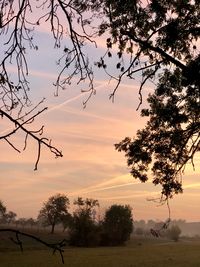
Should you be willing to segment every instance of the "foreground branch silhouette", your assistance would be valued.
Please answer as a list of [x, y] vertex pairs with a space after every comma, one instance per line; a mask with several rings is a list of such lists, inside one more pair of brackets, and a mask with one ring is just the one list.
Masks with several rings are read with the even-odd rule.
[[[15, 147], [13, 143], [9, 141], [9, 137], [10, 137], [20, 130], [25, 133], [24, 146], [23, 150], [25, 150], [27, 146], [27, 141], [29, 136], [37, 142], [38, 148], [37, 161], [36, 159], [34, 171], [35, 170], [37, 170], [39, 161], [40, 160], [41, 148], [42, 145], [48, 148], [55, 156], [56, 157], [62, 157], [62, 152], [60, 151], [55, 147], [51, 145], [51, 140], [48, 140], [50, 139], [44, 137], [40, 137], [43, 133], [44, 126], [43, 126], [38, 130], [29, 130], [26, 126], [33, 122], [35, 118], [45, 111], [47, 110], [47, 108], [43, 108], [43, 109], [34, 114], [29, 117], [27, 113], [22, 120], [22, 118], [14, 118], [9, 114], [2, 110], [0, 110], [0, 113], [1, 117], [5, 117], [9, 119], [15, 126], [16, 127], [12, 130], [7, 130], [9, 131], [1, 136], [0, 135], [0, 140], [3, 139], [14, 149], [18, 152], [20, 153], [21, 151]], [[24, 122], [19, 122], [22, 121]]]
[[64, 250], [63, 248], [67, 245], [68, 241], [65, 239], [57, 243], [49, 243], [41, 239], [34, 235], [17, 230], [9, 228], [2, 229], [1, 227], [0, 232], [4, 232], [13, 233], [15, 234], [15, 238], [14, 240], [11, 236], [10, 240], [16, 244], [17, 245], [18, 245], [22, 253], [23, 251], [23, 242], [20, 238], [24, 236], [32, 239], [53, 250], [53, 254], [55, 254], [57, 252], [58, 252], [61, 258], [62, 263], [64, 264], [64, 255], [63, 257]]
[[[94, 92], [93, 83], [93, 73], [86, 55], [84, 54], [83, 49], [85, 42], [92, 42], [95, 44], [90, 35], [86, 33], [86, 27], [90, 24], [91, 18], [84, 18], [81, 10], [71, 1], [52, 1], [48, 0], [42, 1], [23, 0], [17, 1], [2, 0], [0, 8], [0, 35], [2, 39], [2, 46], [4, 50], [0, 62], [0, 114], [2, 119], [6, 119], [14, 125], [13, 130], [5, 134], [0, 134], [0, 140], [4, 140], [7, 143], [15, 150], [19, 152], [15, 142], [11, 141], [9, 137], [13, 136], [20, 130], [25, 133], [24, 148], [27, 146], [28, 138], [35, 140], [38, 148], [38, 153], [34, 169], [37, 170], [42, 146], [46, 147], [52, 153], [57, 157], [62, 157], [62, 152], [51, 144], [51, 140], [43, 135], [44, 126], [37, 130], [31, 129], [31, 125], [38, 116], [46, 110], [46, 108], [42, 109], [35, 114], [32, 114], [38, 106], [38, 104], [30, 110], [32, 103], [30, 94], [31, 86], [29, 83], [29, 63], [27, 60], [27, 53], [28, 49], [38, 50], [39, 46], [35, 44], [33, 36], [36, 28], [45, 23], [49, 23], [54, 43], [54, 49], [61, 49], [61, 41], [64, 39], [71, 43], [62, 48], [62, 55], [57, 62], [60, 67], [60, 72], [54, 84], [56, 90], [55, 94], [58, 95], [58, 91], [71, 84], [73, 78], [78, 79], [78, 84], [88, 79], [88, 98], [85, 103], [86, 103]], [[15, 70], [13, 74], [13, 66]], [[28, 123], [29, 127], [25, 127]]]

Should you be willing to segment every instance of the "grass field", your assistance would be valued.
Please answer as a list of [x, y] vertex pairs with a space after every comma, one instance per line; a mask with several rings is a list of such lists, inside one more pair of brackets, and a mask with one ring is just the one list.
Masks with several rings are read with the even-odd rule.
[[38, 246], [38, 244], [29, 243], [25, 244], [24, 251], [23, 253], [17, 250], [14, 244], [4, 238], [0, 241], [0, 267], [56, 267], [60, 266], [81, 267], [146, 267], [200, 267], [200, 241], [192, 240], [182, 240], [176, 243], [158, 239], [151, 239], [147, 240], [143, 239], [134, 239], [125, 246], [123, 247], [111, 247], [89, 248], [66, 248], [64, 254], [65, 262], [64, 266], [61, 262], [59, 255], [52, 255], [51, 251]]

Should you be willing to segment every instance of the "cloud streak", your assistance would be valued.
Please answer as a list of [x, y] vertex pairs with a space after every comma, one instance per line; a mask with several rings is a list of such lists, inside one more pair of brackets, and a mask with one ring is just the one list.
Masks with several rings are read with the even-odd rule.
[[[119, 188], [136, 185], [141, 184], [141, 182], [139, 181], [132, 181], [133, 179], [130, 174], [125, 174], [118, 176], [108, 180], [108, 181], [97, 183], [96, 185], [90, 186], [81, 190], [75, 191], [68, 194], [71, 196], [86, 194], [97, 192], [110, 190], [114, 189]], [[128, 181], [130, 182], [127, 182]]]

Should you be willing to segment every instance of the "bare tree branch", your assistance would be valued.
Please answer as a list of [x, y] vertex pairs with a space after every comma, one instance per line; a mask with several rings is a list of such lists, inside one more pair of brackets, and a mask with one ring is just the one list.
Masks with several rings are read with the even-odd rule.
[[10, 238], [12, 242], [13, 242], [20, 247], [20, 250], [23, 251], [23, 241], [19, 238], [22, 237], [27, 237], [32, 239], [53, 250], [53, 254], [55, 254], [57, 252], [60, 254], [61, 260], [64, 265], [64, 255], [63, 257], [64, 250], [63, 248], [67, 245], [68, 241], [65, 239], [57, 243], [49, 243], [45, 241], [34, 235], [17, 230], [9, 228], [4, 228], [6, 229], [0, 229], [0, 232], [3, 232], [14, 233], [16, 239], [12, 238], [12, 237]]
[[[91, 39], [92, 35], [86, 33], [92, 19], [82, 16], [86, 10], [78, 5], [76, 6], [71, 0], [67, 1], [59, 0], [42, 0], [36, 3], [34, 1], [26, 0], [13, 1], [3, 0], [0, 6], [0, 35], [5, 36], [6, 40], [3, 45], [4, 49], [4, 53], [0, 63], [0, 115], [10, 120], [16, 126], [13, 130], [6, 134], [1, 136], [0, 139], [6, 141], [14, 150], [19, 151], [16, 147], [8, 138], [13, 135], [19, 130], [23, 131], [26, 136], [24, 142], [24, 150], [26, 149], [29, 136], [36, 141], [38, 148], [38, 152], [35, 167], [36, 171], [40, 158], [41, 145], [48, 147], [50, 151], [57, 157], [61, 157], [63, 153], [55, 147], [51, 145], [51, 140], [38, 136], [43, 130], [43, 126], [39, 131], [32, 130], [28, 130], [27, 125], [32, 123], [36, 117], [46, 109], [41, 110], [37, 114], [30, 116], [43, 100], [32, 109], [27, 112], [26, 109], [30, 108], [31, 102], [29, 94], [31, 87], [28, 80], [29, 71], [26, 53], [29, 48], [37, 50], [38, 46], [34, 44], [33, 34], [35, 27], [39, 27], [41, 23], [47, 22], [50, 24], [51, 30], [54, 40], [54, 48], [61, 48], [64, 42], [67, 43], [62, 55], [57, 63], [62, 66], [55, 83], [56, 89], [56, 94], [58, 94], [59, 88], [64, 89], [67, 85], [71, 85], [72, 80], [75, 76], [78, 84], [84, 81], [88, 80], [88, 97], [84, 104], [85, 104], [95, 92], [93, 85], [93, 72], [86, 54], [82, 51], [84, 46], [87, 42], [97, 44]], [[9, 70], [10, 63], [16, 67], [16, 75], [12, 75]], [[35, 22], [31, 13], [37, 9], [40, 11], [38, 17]], [[16, 117], [12, 116], [17, 113]]]
[[0, 114], [3, 118], [4, 116], [15, 125], [15, 128], [7, 133], [1, 136], [0, 135], [0, 140], [3, 139], [7, 141], [13, 148], [19, 152], [21, 152], [14, 147], [14, 146], [7, 138], [11, 137], [13, 135], [18, 131], [21, 130], [26, 134], [24, 143], [25, 141], [24, 149], [26, 149], [28, 136], [32, 137], [33, 140], [37, 141], [38, 147], [38, 152], [34, 170], [37, 170], [41, 152], [41, 145], [43, 145], [49, 149], [56, 157], [61, 157], [63, 156], [61, 151], [60, 151], [55, 147], [51, 145], [51, 141], [47, 138], [41, 137], [36, 134], [42, 135], [43, 131], [43, 126], [38, 130], [36, 131], [30, 130], [26, 128], [26, 125], [30, 123], [38, 116], [42, 113], [47, 110], [47, 108], [43, 108], [43, 109], [39, 111], [35, 114], [28, 118], [26, 118], [26, 120], [21, 123], [22, 122], [19, 122], [18, 118], [14, 119], [11, 115], [0, 109]]

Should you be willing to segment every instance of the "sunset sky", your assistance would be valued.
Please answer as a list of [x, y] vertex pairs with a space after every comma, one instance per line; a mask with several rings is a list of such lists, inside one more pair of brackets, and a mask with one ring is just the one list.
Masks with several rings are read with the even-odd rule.
[[[34, 171], [34, 164], [37, 157], [36, 144], [30, 140], [26, 151], [19, 154], [1, 140], [0, 175], [0, 198], [6, 205], [8, 209], [16, 212], [19, 217], [37, 217], [41, 205], [52, 195], [58, 193], [65, 193], [72, 201], [79, 196], [98, 199], [102, 210], [114, 203], [123, 204], [128, 204], [132, 206], [135, 220], [146, 219], [165, 220], [168, 216], [167, 205], [161, 206], [147, 199], [159, 197], [160, 188], [152, 185], [150, 180], [147, 184], [142, 184], [130, 176], [123, 153], [117, 152], [114, 148], [114, 144], [121, 141], [126, 136], [134, 136], [137, 130], [144, 126], [145, 118], [140, 118], [139, 111], [135, 111], [139, 103], [138, 88], [140, 79], [130, 82], [124, 81], [117, 92], [114, 103], [108, 98], [114, 87], [114, 82], [109, 83], [109, 79], [101, 72], [96, 70], [95, 86], [97, 91], [96, 95], [92, 97], [84, 110], [82, 103], [87, 97], [87, 93], [81, 93], [79, 89], [87, 89], [87, 85], [77, 86], [76, 83], [64, 91], [60, 91], [58, 97], [54, 96], [55, 89], [52, 84], [55, 81], [58, 69], [56, 63], [59, 53], [53, 49], [54, 43], [44, 28], [43, 30], [37, 32], [36, 37], [38, 41], [39, 51], [28, 51], [29, 75], [31, 91], [30, 96], [35, 104], [45, 96], [46, 100], [43, 106], [48, 106], [48, 110], [39, 117], [35, 123], [35, 130], [45, 123], [45, 135], [53, 139], [53, 144], [63, 151], [64, 158], [55, 159], [44, 147], [40, 161], [38, 171]], [[190, 221], [200, 221], [200, 155], [195, 158], [196, 168], [194, 172], [189, 164], [183, 177], [184, 193], [174, 198], [170, 203], [172, 219], [177, 219], [181, 218]], [[86, 49], [91, 62], [98, 60], [104, 52], [102, 40], [97, 51], [91, 45]], [[18, 148], [23, 148], [23, 136], [18, 135], [13, 139]], [[1, 120], [0, 131], [4, 132], [10, 126]], [[144, 99], [152, 89], [150, 84], [143, 91]], [[11, 73], [16, 71], [10, 67]], [[144, 100], [142, 108], [146, 105]]]

